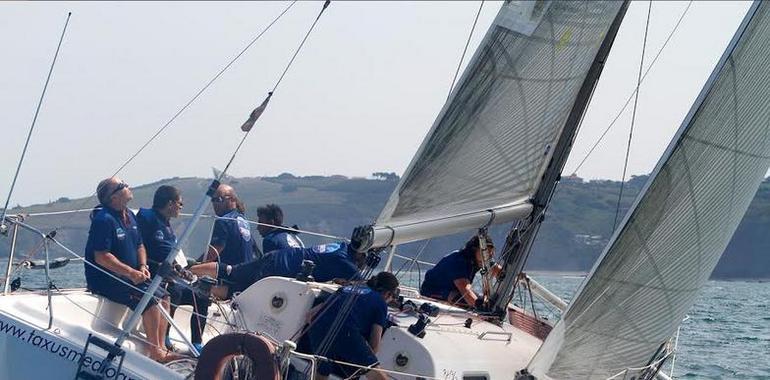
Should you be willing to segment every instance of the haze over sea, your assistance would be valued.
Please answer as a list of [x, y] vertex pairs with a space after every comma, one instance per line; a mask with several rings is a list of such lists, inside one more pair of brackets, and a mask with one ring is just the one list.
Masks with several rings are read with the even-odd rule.
[[[674, 377], [682, 379], [770, 379], [770, 285], [769, 281], [709, 281], [688, 314], [689, 318], [681, 325], [677, 356], [675, 360]], [[558, 295], [566, 300], [570, 299], [584, 277], [576, 275], [545, 273], [532, 273], [532, 277]], [[71, 262], [67, 267], [51, 271], [54, 283], [61, 288], [84, 286], [83, 268], [79, 262]], [[23, 288], [43, 288], [43, 271], [26, 271], [21, 273]], [[410, 272], [401, 276], [402, 283], [408, 284], [417, 282], [417, 272]], [[669, 374], [671, 361], [663, 368]], [[1, 259], [0, 266], [4, 269], [6, 260]], [[548, 315], [547, 311], [541, 309], [541, 314]], [[554, 315], [551, 319], [559, 318]]]

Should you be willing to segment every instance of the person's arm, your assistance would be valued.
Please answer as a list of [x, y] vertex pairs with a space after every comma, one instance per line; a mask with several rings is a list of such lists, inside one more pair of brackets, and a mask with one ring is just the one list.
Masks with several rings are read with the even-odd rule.
[[491, 277], [497, 278], [499, 279], [503, 272], [502, 267], [500, 264], [496, 264], [490, 268], [490, 274], [493, 276]]
[[383, 326], [377, 324], [373, 324], [370, 334], [369, 340], [369, 344], [375, 354], [377, 353], [380, 345], [383, 332]]
[[217, 261], [219, 257], [219, 253], [224, 249], [224, 245], [209, 245], [205, 261]]
[[194, 265], [188, 270], [198, 276], [208, 276], [214, 278], [218, 277], [218, 262], [208, 262], [200, 264]]
[[147, 278], [142, 272], [134, 269], [118, 260], [113, 254], [108, 251], [97, 251], [95, 254], [95, 260], [97, 264], [105, 268], [112, 273], [129, 278], [135, 284], [143, 283]]
[[478, 298], [472, 288], [472, 283], [468, 279], [464, 278], [458, 278], [453, 281], [455, 286], [460, 294], [468, 305], [471, 306], [475, 305], [477, 298]]
[[221, 252], [223, 252], [228, 240], [227, 223], [225, 220], [219, 219], [215, 221], [207, 252], [205, 261], [217, 261]]
[[146, 250], [143, 244], [138, 246], [137, 252], [139, 267], [139, 271], [148, 279], [152, 277], [147, 264], [147, 255]]

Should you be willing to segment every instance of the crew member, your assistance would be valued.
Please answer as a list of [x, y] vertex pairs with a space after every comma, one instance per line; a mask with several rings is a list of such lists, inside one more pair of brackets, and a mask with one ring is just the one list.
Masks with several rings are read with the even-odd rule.
[[[170, 224], [170, 219], [179, 216], [183, 206], [181, 192], [173, 186], [163, 185], [158, 188], [154, 195], [152, 209], [141, 208], [137, 215], [137, 220], [147, 252], [151, 272], [154, 276], [162, 263], [173, 248], [177, 240], [174, 232]], [[191, 341], [199, 352], [202, 348], [203, 318], [199, 316], [203, 311], [200, 306], [207, 305], [210, 301], [204, 296], [195, 294], [191, 289], [170, 283], [167, 289], [171, 295], [171, 304], [176, 305], [171, 307], [170, 315], [174, 316], [177, 305], [193, 305], [193, 312], [190, 317]], [[164, 334], [166, 347], [170, 349], [174, 347], [172, 346], [167, 330]]]
[[205, 261], [216, 261], [224, 264], [235, 265], [255, 261], [254, 245], [249, 226], [244, 216], [245, 207], [231, 186], [225, 184], [219, 186], [212, 198], [212, 203], [215, 214], [219, 217], [215, 222], [207, 256]]
[[[386, 380], [387, 376], [377, 369], [379, 364], [376, 356], [387, 321], [387, 304], [398, 296], [399, 281], [391, 272], [380, 272], [366, 282], [366, 285], [349, 285], [341, 288], [325, 302], [313, 308], [310, 313], [310, 328], [308, 332], [313, 353], [334, 360], [371, 368], [370, 370], [324, 361], [319, 364], [317, 379], [325, 379], [332, 373], [343, 378], [352, 378], [365, 374], [367, 379]], [[328, 335], [337, 318], [341, 319], [341, 325], [334, 336]], [[353, 298], [350, 308], [346, 310], [342, 307]]]
[[[218, 187], [211, 200], [214, 211], [218, 218], [215, 220], [212, 235], [204, 261], [215, 266], [219, 264], [226, 265], [236, 265], [254, 262], [256, 246], [252, 238], [249, 226], [244, 216], [245, 206], [231, 186], [223, 184]], [[191, 317], [191, 328], [192, 332], [191, 341], [197, 349], [201, 351], [202, 334], [206, 326], [206, 318], [211, 301], [206, 297], [199, 294], [188, 288], [183, 288], [174, 293], [175, 303], [180, 304], [193, 305], [195, 312]]]
[[[476, 274], [483, 266], [483, 259], [478, 235], [474, 235], [465, 245], [462, 249], [455, 251], [442, 258], [435, 266], [427, 271], [423, 282], [420, 288], [420, 294], [424, 296], [447, 301], [452, 303], [463, 301], [469, 306], [475, 306], [479, 304], [480, 298], [472, 289], [473, 280]], [[492, 238], [485, 236], [488, 259], [494, 256], [494, 247]], [[489, 265], [491, 275], [497, 278], [502, 272], [501, 265]]]
[[173, 186], [163, 185], [158, 188], [154, 194], [152, 208], [141, 208], [138, 212], [136, 217], [141, 234], [147, 253], [150, 271], [153, 276], [156, 274], [160, 264], [164, 261], [173, 248], [177, 240], [174, 232], [170, 224], [170, 219], [179, 217], [183, 204], [180, 191]]
[[298, 237], [296, 232], [288, 230], [283, 224], [283, 213], [281, 208], [274, 204], [268, 204], [257, 209], [258, 223], [257, 230], [263, 238], [262, 243], [262, 251], [266, 253], [276, 250], [286, 248], [304, 248], [304, 244]]
[[[97, 207], [91, 215], [92, 219], [85, 251], [85, 257], [88, 263], [96, 265], [85, 265], [85, 273], [87, 288], [93, 293], [135, 310], [148, 287], [150, 276], [146, 253], [134, 214], [127, 207], [127, 203], [134, 198], [129, 186], [116, 177], [111, 177], [100, 182], [97, 188], [97, 195], [101, 207]], [[142, 321], [149, 346], [146, 353], [151, 358], [161, 363], [180, 358], [163, 347], [163, 337], [166, 331], [167, 324], [160, 311], [159, 307], [167, 307], [167, 294], [160, 288], [142, 312]], [[162, 306], [157, 303], [157, 298], [162, 300]]]
[[335, 279], [348, 280], [359, 280], [359, 270], [365, 266], [366, 254], [357, 252], [344, 242], [338, 242], [305, 248], [287, 248], [269, 252], [260, 259], [249, 263], [237, 265], [229, 265], [213, 262], [196, 265], [189, 268], [195, 275], [215, 277], [221, 280], [223, 285], [212, 288], [212, 294], [220, 298], [228, 299], [236, 292], [240, 292], [263, 278], [271, 276], [294, 277], [302, 271], [302, 263], [306, 260], [312, 261], [315, 265], [312, 274], [315, 281], [320, 282], [331, 281]]

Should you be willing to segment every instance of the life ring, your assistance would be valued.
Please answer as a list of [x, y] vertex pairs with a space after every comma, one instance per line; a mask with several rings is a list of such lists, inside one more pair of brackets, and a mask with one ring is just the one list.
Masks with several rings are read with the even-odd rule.
[[252, 364], [249, 375], [259, 380], [280, 380], [280, 373], [275, 354], [275, 347], [266, 339], [258, 335], [246, 333], [231, 333], [218, 336], [207, 342], [198, 360], [194, 375], [194, 380], [222, 380], [226, 368], [233, 357], [241, 355], [251, 360]]

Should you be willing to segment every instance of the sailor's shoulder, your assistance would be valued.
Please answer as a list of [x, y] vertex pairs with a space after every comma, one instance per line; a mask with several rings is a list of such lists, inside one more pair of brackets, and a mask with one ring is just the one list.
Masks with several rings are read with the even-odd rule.
[[117, 223], [118, 221], [116, 217], [105, 208], [101, 208], [103, 209], [96, 210], [93, 215], [91, 219], [93, 224], [108, 223]]

